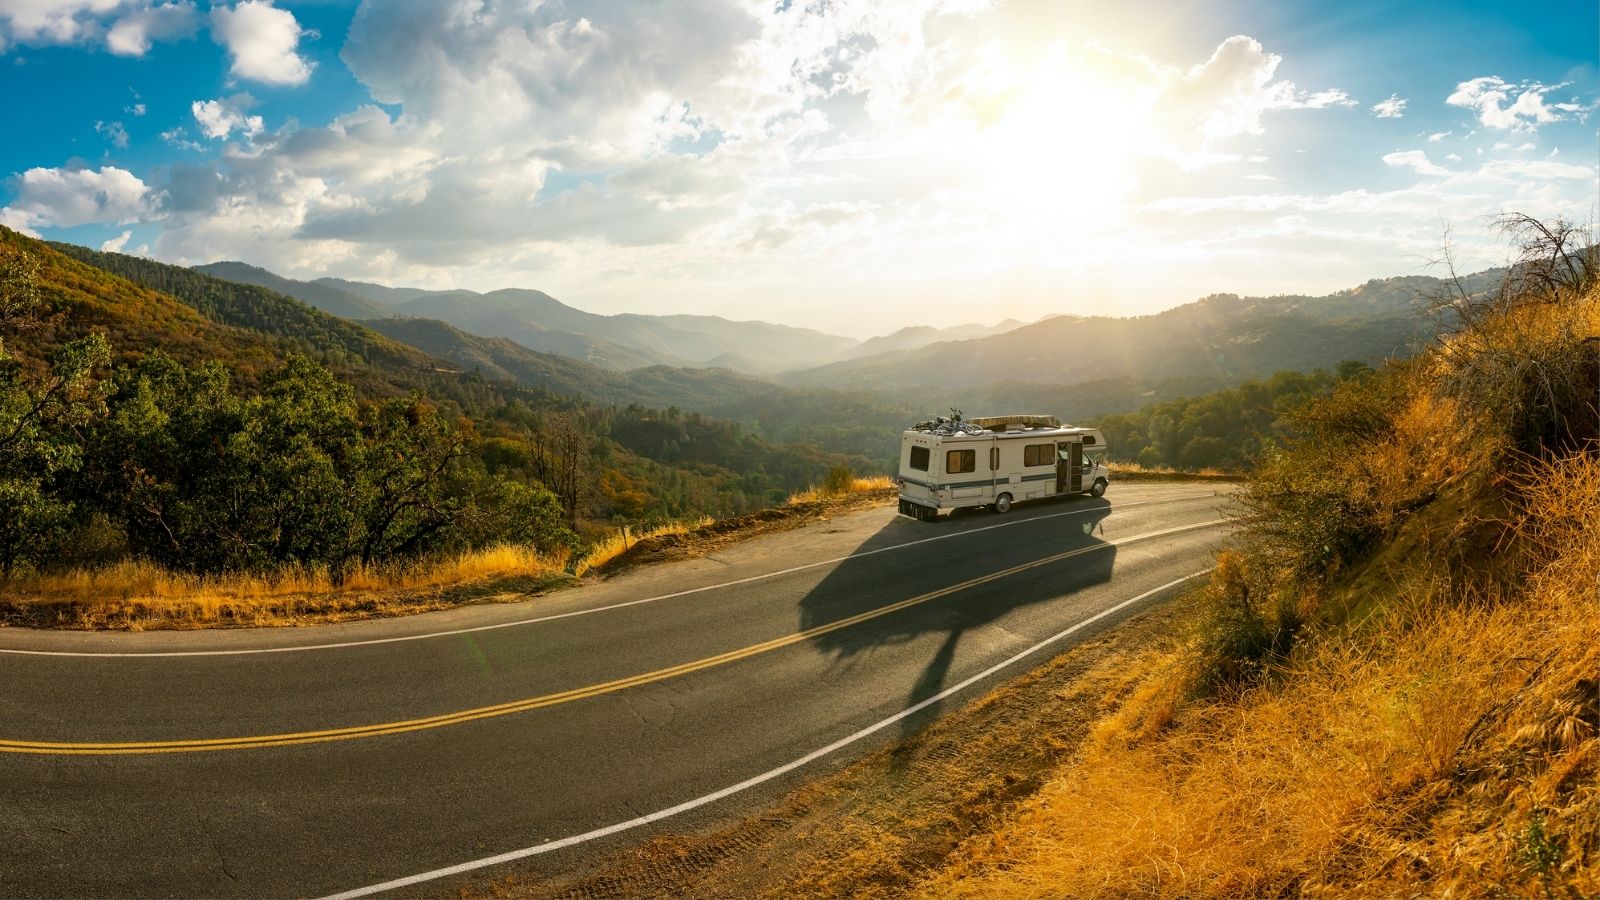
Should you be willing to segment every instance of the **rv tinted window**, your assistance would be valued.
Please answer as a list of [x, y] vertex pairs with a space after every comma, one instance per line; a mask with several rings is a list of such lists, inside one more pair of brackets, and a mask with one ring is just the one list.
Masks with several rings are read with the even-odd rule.
[[1055, 444], [1050, 444], [1026, 445], [1024, 449], [1025, 466], [1039, 466], [1054, 465], [1056, 461]]
[[910, 454], [910, 459], [909, 464], [911, 468], [923, 471], [927, 471], [929, 466], [930, 452], [927, 447], [919, 446], [912, 446]]
[[948, 451], [946, 473], [951, 474], [975, 472], [975, 450], [968, 449], [966, 450], [956, 450]]

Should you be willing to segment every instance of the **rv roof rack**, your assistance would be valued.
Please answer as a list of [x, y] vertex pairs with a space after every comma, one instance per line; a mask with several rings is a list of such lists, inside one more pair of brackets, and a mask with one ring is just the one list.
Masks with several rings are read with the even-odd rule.
[[957, 434], [977, 435], [987, 431], [998, 432], [1069, 428], [1073, 426], [1063, 424], [1054, 416], [1032, 414], [963, 418], [959, 415], [947, 416], [936, 416], [929, 420], [912, 425], [911, 430], [931, 433], [943, 436], [951, 436]]
[[1062, 424], [1056, 416], [1029, 414], [1013, 414], [996, 416], [967, 418], [966, 422], [985, 429], [1002, 431], [1014, 426], [1025, 428], [1061, 428]]

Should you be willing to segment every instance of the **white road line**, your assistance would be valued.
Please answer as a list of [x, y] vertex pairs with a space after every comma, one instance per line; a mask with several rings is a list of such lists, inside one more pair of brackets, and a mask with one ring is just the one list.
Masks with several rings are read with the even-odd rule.
[[[250, 655], [328, 650], [422, 640], [517, 627], [603, 612], [735, 586], [791, 574], [809, 569], [921, 545], [1049, 519], [1106, 511], [1105, 506], [1015, 519], [998, 524], [915, 540], [711, 585], [597, 607], [506, 622], [410, 635], [294, 646], [208, 650], [132, 652], [59, 651], [0, 648], [0, 655], [129, 659]], [[1118, 510], [1192, 499], [1209, 499], [1215, 495], [1196, 494], [1192, 496], [1179, 495], [1125, 504], [1110, 508], [1111, 513]]]
[[322, 900], [347, 900], [411, 886], [578, 845], [662, 820], [717, 801], [782, 776], [873, 734], [957, 693], [1089, 625], [1120, 610], [1209, 572], [1209, 568], [1179, 578], [1097, 613], [941, 692], [863, 729], [788, 763], [712, 793], [626, 821], [566, 838], [331, 895]]

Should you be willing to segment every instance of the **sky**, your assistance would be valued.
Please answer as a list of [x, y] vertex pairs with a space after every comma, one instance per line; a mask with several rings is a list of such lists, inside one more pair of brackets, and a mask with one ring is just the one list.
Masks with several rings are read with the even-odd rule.
[[678, 0], [674, 2], [438, 0], [242, 0], [0, 0], [0, 223], [30, 234], [187, 265], [235, 258], [295, 278], [335, 277], [432, 288], [536, 288], [592, 312], [702, 313], [779, 322], [863, 338], [913, 324], [949, 325], [1061, 314], [1143, 315], [1219, 292], [1324, 294], [1379, 277], [1433, 273], [1447, 241], [1465, 272], [1505, 262], [1509, 250], [1493, 226], [1503, 211], [1592, 222], [1597, 212], [1600, 26], [1594, 2], [1534, 8], [1499, 2], [1078, 2], [1074, 0]]

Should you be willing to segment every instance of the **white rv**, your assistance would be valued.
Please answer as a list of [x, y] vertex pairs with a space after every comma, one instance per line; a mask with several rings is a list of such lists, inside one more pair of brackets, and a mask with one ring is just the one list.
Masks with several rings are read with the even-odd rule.
[[1097, 498], [1103, 495], [1109, 482], [1103, 434], [1098, 429], [1063, 425], [1053, 416], [1019, 415], [963, 419], [941, 417], [912, 427], [903, 433], [898, 476], [900, 513], [919, 519], [933, 519], [944, 512], [964, 507], [991, 506], [998, 513], [1006, 513], [1015, 502], [1059, 495], [1085, 493]]

